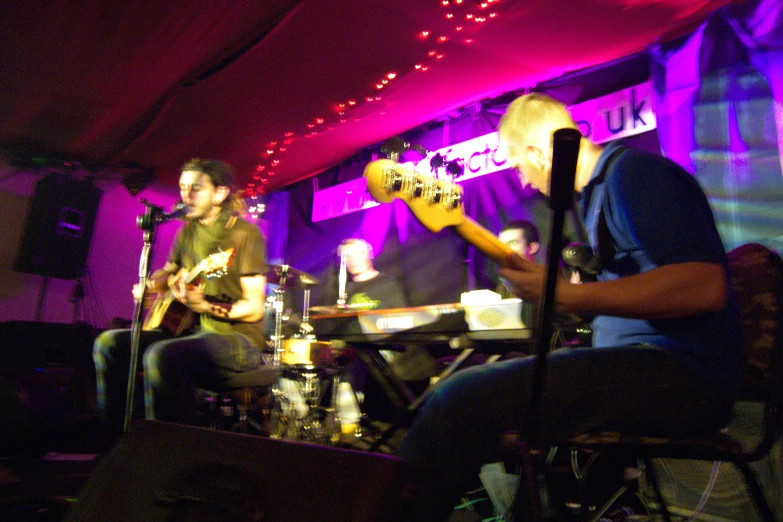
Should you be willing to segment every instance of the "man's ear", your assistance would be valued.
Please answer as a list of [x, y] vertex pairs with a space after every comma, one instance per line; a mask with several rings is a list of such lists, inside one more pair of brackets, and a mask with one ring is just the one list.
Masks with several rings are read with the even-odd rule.
[[533, 145], [528, 145], [526, 151], [527, 156], [527, 160], [530, 164], [534, 165], [539, 169], [543, 171], [545, 169], [546, 159], [541, 149]]
[[528, 248], [530, 252], [531, 257], [536, 255], [539, 252], [540, 248], [540, 243], [538, 242], [530, 242], [532, 243], [528, 243]]
[[216, 192], [213, 200], [215, 204], [220, 205], [226, 200], [230, 193], [230, 189], [225, 186], [217, 186], [215, 192]]

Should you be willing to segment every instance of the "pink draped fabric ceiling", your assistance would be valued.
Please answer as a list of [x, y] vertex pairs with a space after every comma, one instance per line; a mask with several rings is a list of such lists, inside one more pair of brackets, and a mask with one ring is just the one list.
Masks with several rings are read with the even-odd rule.
[[4, 42], [0, 67], [0, 146], [12, 162], [31, 155], [46, 163], [47, 156], [82, 160], [100, 175], [104, 165], [134, 165], [152, 169], [158, 178], [174, 184], [180, 164], [194, 156], [220, 157], [235, 165], [246, 188], [268, 192], [329, 168], [362, 149], [466, 105], [645, 49], [650, 44], [689, 32], [728, 0], [524, 0], [365, 0], [361, 1], [275, 0], [248, 2], [177, 0], [162, 2], [60, 1], [28, 0], [0, 5], [0, 41]]

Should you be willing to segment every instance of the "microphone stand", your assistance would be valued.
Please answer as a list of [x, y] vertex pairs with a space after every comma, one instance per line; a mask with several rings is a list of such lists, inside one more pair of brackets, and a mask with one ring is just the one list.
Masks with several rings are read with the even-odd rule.
[[514, 506], [513, 521], [542, 521], [542, 509], [533, 456], [537, 451], [540, 422], [540, 402], [546, 373], [546, 356], [552, 340], [553, 332], [552, 319], [560, 255], [562, 248], [562, 234], [566, 213], [574, 204], [573, 192], [579, 148], [582, 136], [577, 129], [560, 129], [554, 132], [552, 171], [551, 175], [549, 205], [553, 212], [551, 231], [543, 293], [539, 305], [538, 332], [536, 342], [534, 375], [530, 391], [530, 399], [520, 432], [519, 451], [522, 462]]
[[342, 307], [346, 305], [347, 297], [346, 287], [347, 283], [346, 253], [342, 250], [340, 253], [340, 263], [338, 279], [338, 294], [339, 292], [337, 303], [338, 307]]
[[282, 355], [284, 350], [283, 343], [282, 320], [284, 305], [284, 293], [286, 288], [289, 272], [289, 265], [281, 265], [279, 280], [277, 288], [275, 290], [275, 298], [274, 302], [275, 316], [275, 332], [274, 349], [272, 361], [273, 367], [277, 369], [281, 367]]
[[143, 305], [147, 294], [147, 284], [149, 273], [149, 266], [157, 225], [162, 223], [169, 219], [161, 207], [154, 205], [143, 199], [139, 201], [146, 206], [145, 214], [137, 216], [137, 227], [143, 231], [143, 245], [139, 265], [139, 287], [142, 293], [135, 301], [131, 329], [131, 343], [129, 373], [126, 397], [126, 403], [123, 432], [129, 432], [132, 420], [135, 401], [135, 391], [142, 320]]

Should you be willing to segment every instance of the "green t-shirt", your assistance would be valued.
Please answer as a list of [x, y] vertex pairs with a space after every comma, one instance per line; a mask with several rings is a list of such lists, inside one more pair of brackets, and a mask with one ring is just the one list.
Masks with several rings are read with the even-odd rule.
[[[242, 219], [231, 216], [228, 212], [223, 212], [211, 226], [205, 226], [197, 221], [190, 222], [180, 229], [169, 253], [169, 261], [189, 271], [211, 255], [215, 259], [220, 258], [219, 254], [233, 248], [233, 255], [223, 274], [213, 278], [201, 276], [207, 301], [216, 302], [233, 302], [242, 298], [241, 277], [262, 274], [266, 272], [266, 245], [258, 227]], [[202, 331], [213, 332], [229, 336], [238, 334], [247, 338], [260, 349], [264, 347], [263, 320], [253, 323], [233, 321], [202, 313], [200, 317], [200, 324]]]

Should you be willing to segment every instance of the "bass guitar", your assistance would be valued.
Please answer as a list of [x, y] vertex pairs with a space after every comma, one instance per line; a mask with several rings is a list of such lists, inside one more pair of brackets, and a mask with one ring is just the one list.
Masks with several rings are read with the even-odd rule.
[[492, 233], [464, 214], [462, 189], [459, 185], [416, 173], [391, 160], [379, 159], [368, 164], [364, 171], [368, 190], [373, 198], [380, 203], [387, 203], [397, 199], [404, 201], [421, 223], [432, 232], [437, 232], [448, 226], [452, 226], [459, 235], [504, 267], [508, 267], [508, 260], [513, 251]]
[[[142, 330], [162, 329], [171, 335], [178, 336], [192, 327], [195, 322], [197, 314], [184, 304], [175, 299], [171, 291], [159, 293], [150, 307], [142, 325]], [[234, 256], [234, 247], [229, 249], [210, 255], [193, 268], [189, 270], [182, 269], [176, 274], [169, 277], [169, 286], [181, 280], [186, 284], [192, 284], [202, 275], [209, 280], [224, 276]]]

